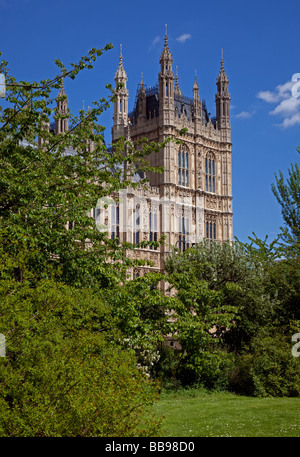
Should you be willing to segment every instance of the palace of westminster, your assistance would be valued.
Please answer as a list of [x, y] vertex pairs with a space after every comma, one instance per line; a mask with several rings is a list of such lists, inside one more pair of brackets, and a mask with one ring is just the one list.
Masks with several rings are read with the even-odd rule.
[[[165, 40], [159, 63], [158, 83], [153, 87], [146, 88], [143, 79], [138, 86], [135, 104], [132, 112], [128, 113], [128, 102], [129, 94], [126, 86], [127, 78], [121, 53], [115, 77], [117, 99], [114, 104], [112, 135], [112, 143], [120, 137], [130, 138], [133, 142], [146, 137], [149, 141], [162, 142], [168, 138], [178, 139], [180, 131], [184, 128], [186, 132], [180, 137], [181, 143], [170, 141], [157, 153], [152, 152], [149, 158], [150, 166], [164, 168], [162, 173], [148, 172], [147, 177], [149, 181], [148, 185], [122, 190], [111, 201], [106, 208], [100, 204], [90, 211], [100, 229], [105, 229], [111, 237], [134, 243], [145, 241], [158, 241], [163, 234], [166, 242], [157, 248], [151, 247], [134, 249], [127, 254], [134, 258], [149, 261], [151, 266], [146, 266], [132, 274], [135, 276], [148, 271], [159, 271], [163, 269], [163, 258], [174, 246], [183, 250], [204, 239], [224, 241], [233, 239], [232, 222], [231, 149], [230, 96], [228, 89], [229, 81], [224, 69], [223, 56], [216, 84], [217, 88], [215, 98], [217, 116], [213, 117], [207, 111], [205, 101], [199, 99], [199, 87], [195, 76], [192, 98], [184, 96], [172, 68], [173, 60], [168, 44], [168, 38], [165, 34]], [[67, 119], [55, 121], [54, 133], [61, 133], [68, 129]], [[58, 107], [62, 113], [66, 110], [67, 99], [58, 102]]]

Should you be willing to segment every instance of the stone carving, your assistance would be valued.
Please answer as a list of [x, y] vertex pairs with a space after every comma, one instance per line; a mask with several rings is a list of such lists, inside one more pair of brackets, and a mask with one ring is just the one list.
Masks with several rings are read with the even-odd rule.
[[[228, 89], [229, 82], [224, 67], [223, 58], [217, 81], [217, 87], [215, 99], [216, 107], [216, 118], [207, 111], [205, 102], [199, 99], [199, 88], [196, 78], [193, 88], [193, 98], [185, 97], [179, 89], [177, 76], [175, 89], [175, 76], [172, 69], [173, 57], [169, 49], [167, 35], [160, 59], [160, 71], [157, 85], [149, 88], [143, 83], [137, 98], [140, 102], [140, 108], [135, 106], [132, 113], [128, 113], [128, 101], [127, 76], [121, 59], [115, 78], [117, 87], [122, 82], [122, 88], [117, 94], [117, 100], [114, 107], [114, 120], [112, 132], [113, 141], [121, 136], [130, 137], [132, 142], [145, 137], [152, 141], [158, 142], [170, 136], [177, 140], [180, 129], [185, 126], [188, 130], [180, 136], [181, 144], [171, 143], [157, 153], [149, 155], [150, 166], [163, 166], [164, 172], [158, 175], [153, 173], [149, 173], [149, 185], [144, 188], [131, 188], [126, 195], [126, 210], [124, 214], [124, 227], [120, 227], [120, 233], [127, 231], [133, 221], [133, 212], [140, 206], [141, 236], [143, 240], [150, 239], [149, 214], [156, 215], [157, 225], [157, 240], [162, 234], [171, 237], [167, 243], [174, 243], [178, 241], [179, 217], [189, 218], [189, 231], [197, 230], [198, 242], [206, 233], [206, 222], [216, 223], [218, 240], [223, 241], [232, 238], [231, 153], [230, 96]], [[144, 268], [144, 272], [160, 268], [162, 252], [169, 252], [170, 246], [167, 244], [156, 251], [148, 249], [134, 250], [135, 256], [154, 262], [154, 267]], [[188, 187], [178, 184], [178, 150], [188, 153]], [[205, 157], [215, 160], [215, 188], [213, 193], [205, 189]], [[162, 224], [167, 218], [171, 222]], [[168, 234], [162, 231], [168, 228]], [[119, 108], [122, 98], [122, 109]]]

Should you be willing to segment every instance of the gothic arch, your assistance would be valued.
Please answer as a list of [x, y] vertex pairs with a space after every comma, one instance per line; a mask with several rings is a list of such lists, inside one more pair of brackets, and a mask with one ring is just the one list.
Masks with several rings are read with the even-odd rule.
[[214, 152], [210, 150], [205, 154], [205, 158], [213, 160], [216, 162], [216, 156]]
[[187, 145], [183, 143], [183, 144], [179, 145], [177, 151], [177, 185], [183, 186], [186, 187], [190, 187], [191, 183], [191, 156], [190, 151]]
[[208, 151], [205, 156], [204, 163], [205, 186], [205, 191], [213, 193], [216, 193], [217, 179], [217, 162], [215, 154], [211, 151]]

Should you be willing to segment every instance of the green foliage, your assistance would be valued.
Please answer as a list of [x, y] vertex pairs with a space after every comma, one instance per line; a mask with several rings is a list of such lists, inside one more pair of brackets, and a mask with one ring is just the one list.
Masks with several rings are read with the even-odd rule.
[[288, 325], [291, 320], [300, 320], [300, 309], [299, 305], [300, 301], [300, 261], [299, 257], [293, 258], [288, 258], [288, 257], [273, 264], [270, 273], [272, 287], [276, 289], [278, 296], [278, 301], [276, 309], [276, 315], [273, 322], [274, 326]]
[[225, 380], [225, 367], [229, 362], [230, 357], [224, 350], [224, 337], [231, 327], [235, 326], [237, 321], [239, 308], [243, 309], [244, 289], [244, 284], [249, 278], [247, 263], [239, 253], [239, 246], [233, 248], [228, 244], [208, 243], [204, 242], [182, 253], [176, 250], [165, 260], [165, 267], [168, 274], [167, 281], [176, 291], [177, 302], [174, 307], [176, 319], [174, 319], [174, 334], [183, 349], [177, 356], [178, 362], [176, 369], [176, 376], [184, 384], [203, 384], [208, 387], [224, 386]]
[[[282, 229], [282, 237], [284, 241], [288, 243], [288, 245], [294, 245], [294, 249], [297, 248], [298, 255], [299, 257], [300, 229], [300, 170], [297, 163], [291, 164], [291, 168], [287, 171], [289, 176], [286, 181], [286, 183], [282, 172], [280, 171], [278, 177], [275, 173], [276, 183], [272, 185], [272, 191], [281, 207], [281, 211], [283, 219], [286, 225], [285, 229]], [[300, 152], [299, 147], [297, 152]]]
[[[126, 250], [134, 248], [129, 243], [124, 244], [108, 238], [107, 233], [98, 230], [89, 212], [99, 201], [128, 186], [138, 186], [131, 179], [136, 170], [137, 162], [140, 170], [157, 170], [149, 166], [147, 157], [153, 152], [158, 152], [168, 140], [158, 144], [142, 139], [134, 144], [122, 138], [114, 144], [113, 153], [106, 147], [103, 134], [104, 128], [98, 124], [98, 118], [115, 98], [115, 92], [111, 93], [108, 98], [94, 102], [94, 107], [87, 112], [81, 110], [78, 116], [59, 113], [55, 107], [57, 94], [52, 92], [61, 86], [63, 78], [73, 78], [85, 68], [91, 68], [95, 59], [112, 46], [108, 45], [102, 50], [92, 50], [69, 70], [60, 62], [56, 61], [63, 75], [38, 83], [18, 83], [8, 72], [6, 62], [0, 64], [8, 82], [6, 108], [0, 111], [0, 234], [4, 252], [12, 259], [22, 257], [23, 264], [19, 264], [14, 273], [16, 277], [23, 278], [25, 270], [34, 274], [37, 279], [53, 277], [60, 281], [77, 286], [111, 287], [124, 280], [129, 261], [125, 261]], [[69, 129], [67, 133], [54, 135], [44, 127], [51, 121], [51, 115], [56, 119], [69, 118]], [[73, 222], [73, 230], [68, 229], [68, 222]], [[37, 137], [43, 141], [37, 143]]]
[[299, 257], [294, 255], [295, 251], [292, 245], [283, 245], [280, 241], [280, 236], [270, 243], [267, 242], [267, 236], [264, 240], [260, 240], [254, 233], [254, 237], [249, 237], [250, 243], [246, 243], [242, 244], [245, 250], [246, 255], [254, 265], [263, 270], [264, 284], [264, 288], [266, 292], [272, 300], [272, 306], [268, 307], [269, 312], [265, 317], [265, 325], [278, 326], [287, 325], [291, 319], [299, 319], [300, 279]]
[[[80, 71], [91, 68], [95, 59], [112, 46], [108, 45], [102, 50], [93, 49], [68, 69], [59, 60], [55, 61], [62, 73], [55, 78], [33, 83], [19, 82], [9, 74], [5, 60], [0, 65], [8, 83], [7, 97], [0, 112], [0, 330], [7, 338], [6, 358], [1, 358], [0, 435], [5, 436], [148, 436], [157, 432], [160, 423], [145, 410], [155, 399], [156, 387], [138, 367], [138, 362], [131, 344], [125, 347], [122, 331], [127, 331], [130, 338], [134, 338], [134, 326], [140, 314], [139, 305], [135, 311], [131, 295], [128, 304], [126, 325], [122, 325], [121, 306], [130, 291], [130, 285], [122, 289], [129, 266], [133, 264], [126, 256], [126, 252], [136, 246], [107, 238], [108, 234], [99, 230], [89, 212], [99, 201], [130, 185], [134, 187], [139, 184], [131, 182], [137, 163], [141, 170], [157, 171], [150, 166], [146, 157], [153, 152], [158, 152], [165, 143], [155, 144], [142, 139], [134, 145], [122, 138], [113, 146], [113, 154], [105, 145], [102, 126], [98, 124], [98, 118], [115, 98], [115, 92], [95, 102], [89, 112], [80, 111], [78, 116], [58, 113], [55, 89], [62, 88], [62, 78], [73, 80]], [[145, 317], [145, 329], [140, 328], [138, 343], [144, 351], [152, 328], [156, 328], [154, 315], [143, 310]], [[45, 127], [52, 119], [69, 119], [68, 133], [54, 135]], [[118, 296], [120, 305], [112, 312], [112, 306]], [[151, 305], [155, 308], [155, 300], [162, 301], [153, 293]], [[73, 223], [73, 229], [68, 228], [69, 221]]]
[[[137, 247], [129, 243], [113, 240], [95, 224], [89, 210], [113, 195], [117, 200], [119, 190], [145, 184], [146, 180], [133, 184], [132, 178], [136, 171], [162, 171], [149, 166], [148, 156], [159, 151], [170, 139], [156, 145], [144, 138], [134, 144], [123, 137], [113, 144], [113, 153], [106, 147], [103, 128], [97, 120], [115, 99], [115, 91], [107, 84], [110, 95], [95, 102], [88, 114], [82, 109], [77, 116], [58, 113], [54, 90], [62, 88], [62, 79], [74, 79], [80, 71], [91, 68], [96, 58], [112, 47], [108, 45], [101, 50], [93, 49], [68, 69], [57, 59], [60, 76], [39, 82], [17, 82], [10, 74], [4, 61], [0, 65], [8, 83], [8, 95], [0, 116], [0, 332], [6, 335], [7, 356], [0, 359], [0, 436], [153, 436], [159, 433], [160, 421], [148, 412], [156, 398], [157, 386], [151, 379], [158, 378], [165, 385], [200, 385], [213, 389], [235, 388], [250, 395], [299, 395], [299, 364], [291, 357], [289, 336], [292, 320], [299, 319], [299, 253], [298, 249], [299, 167], [292, 167], [287, 185], [281, 174], [273, 191], [283, 208], [283, 216], [287, 226], [283, 245], [276, 240], [269, 244], [254, 236], [249, 243], [222, 243], [203, 242], [182, 253], [175, 249], [165, 261], [166, 275], [150, 274], [132, 281], [127, 280], [128, 269], [143, 262], [129, 260], [128, 251]], [[69, 119], [69, 132], [55, 136], [44, 127], [52, 119]], [[181, 351], [164, 346], [164, 337], [171, 334], [181, 344]], [[167, 283], [171, 295], [162, 293]], [[146, 247], [151, 243], [141, 242], [138, 247]]]
[[1, 368], [0, 375], [0, 436], [147, 436], [158, 433], [159, 421], [151, 417], [145, 408], [155, 401], [155, 388], [136, 366], [136, 361], [133, 352], [123, 350], [111, 341], [114, 334], [113, 318], [106, 307], [88, 290], [77, 290], [64, 285], [43, 280], [33, 290], [27, 282], [1, 281], [1, 329], [6, 335], [6, 357], [0, 359]]
[[[251, 341], [250, 347], [246, 348], [242, 354], [237, 360], [235, 369], [230, 376], [230, 386], [235, 392], [245, 395], [265, 397], [266, 396], [300, 396], [300, 369], [299, 360], [292, 356], [291, 349], [292, 348], [291, 337], [296, 330], [290, 328], [282, 328], [280, 332], [275, 329], [267, 331], [263, 329]], [[298, 321], [298, 329], [300, 323]]]
[[294, 321], [298, 322], [298, 328], [294, 327], [293, 333], [299, 333], [299, 293], [300, 289], [299, 248], [299, 188], [300, 181], [299, 168], [296, 164], [289, 171], [289, 178], [285, 184], [282, 172], [272, 189], [282, 208], [282, 213], [286, 226], [274, 241], [268, 243], [268, 237], [261, 241], [254, 233], [247, 243], [242, 243], [237, 239], [232, 243], [203, 242], [182, 253], [175, 249], [172, 254], [165, 262], [169, 282], [176, 292], [177, 304], [174, 308], [176, 314], [175, 337], [181, 344], [183, 350], [174, 352], [164, 351], [160, 363], [160, 375], [165, 381], [164, 374], [168, 373], [174, 386], [180, 382], [186, 385], [199, 384], [210, 388], [230, 386], [240, 393], [259, 396], [299, 396], [299, 363], [291, 354], [291, 329]]
[[148, 376], [152, 374], [154, 366], [160, 358], [160, 347], [165, 335], [171, 332], [172, 325], [168, 320], [168, 312], [174, 306], [175, 300], [165, 295], [159, 287], [160, 282], [165, 277], [161, 274], [149, 274], [139, 277], [134, 280], [128, 281], [121, 285], [117, 285], [111, 290], [106, 290], [102, 292], [103, 299], [107, 304], [119, 330], [120, 330], [123, 336], [120, 342], [124, 348], [125, 347], [134, 349], [141, 367]]
[[230, 354], [218, 347], [209, 347], [204, 350], [191, 353], [189, 357], [183, 356], [183, 361], [178, 370], [178, 378], [184, 386], [202, 386], [205, 388], [212, 390], [227, 390], [229, 383], [228, 379], [230, 373], [234, 366], [234, 355]]
[[[254, 396], [299, 396], [300, 392], [299, 387], [299, 362], [291, 355], [291, 336], [299, 331], [299, 300], [300, 282], [299, 257], [295, 256], [295, 244], [281, 244], [281, 235], [269, 244], [266, 239], [261, 241], [254, 233], [254, 237], [249, 237], [250, 243], [243, 244], [246, 255], [256, 268], [263, 272], [263, 281], [261, 289], [263, 292], [261, 305], [251, 317], [245, 308], [245, 312], [254, 324], [255, 331], [250, 333], [250, 338], [241, 341], [235, 369], [231, 372], [229, 384], [234, 391], [242, 394]], [[240, 322], [243, 331], [245, 331], [247, 321], [243, 316]]]
[[[201, 317], [201, 324], [207, 336], [209, 330], [214, 329], [214, 335], [218, 337], [226, 337], [227, 344], [237, 350], [241, 345], [242, 341], [248, 341], [260, 326], [264, 324], [267, 318], [272, 315], [273, 299], [270, 293], [265, 289], [266, 274], [262, 265], [254, 260], [253, 255], [248, 253], [243, 244], [237, 241], [233, 243], [203, 242], [181, 254], [175, 252], [166, 262], [166, 268], [170, 275], [178, 292], [178, 297], [189, 307], [197, 303], [196, 316]], [[190, 319], [197, 319], [197, 317], [190, 317]]]

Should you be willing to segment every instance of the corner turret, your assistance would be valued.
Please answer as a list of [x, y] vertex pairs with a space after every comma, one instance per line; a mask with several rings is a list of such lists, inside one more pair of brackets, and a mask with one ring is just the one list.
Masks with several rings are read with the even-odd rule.
[[120, 49], [119, 65], [115, 75], [116, 91], [115, 89], [116, 99], [114, 106], [113, 124], [112, 131], [112, 140], [115, 140], [121, 136], [125, 136], [125, 131], [128, 125], [128, 102], [129, 94], [126, 86], [127, 80], [127, 76], [123, 65], [122, 46], [121, 44]]

